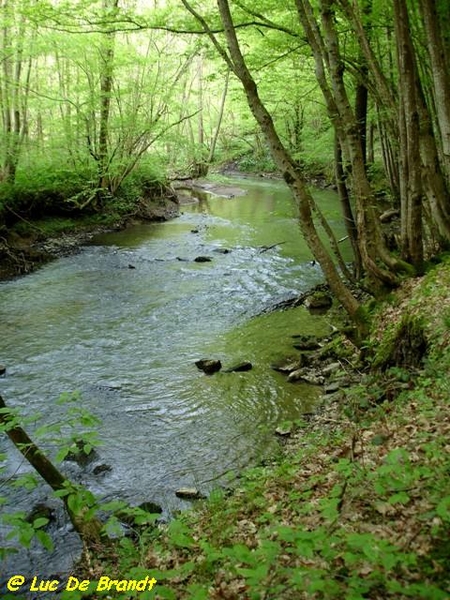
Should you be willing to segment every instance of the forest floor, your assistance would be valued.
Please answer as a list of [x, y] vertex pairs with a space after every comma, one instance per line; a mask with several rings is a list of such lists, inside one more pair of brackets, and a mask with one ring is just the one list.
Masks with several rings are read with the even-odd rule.
[[[342, 344], [341, 369], [360, 372], [360, 382], [325, 401], [313, 417], [296, 423], [295, 430], [278, 457], [243, 474], [233, 491], [218, 490], [164, 527], [136, 527], [134, 540], [125, 537], [111, 553], [91, 555], [80, 573], [91, 581], [103, 576], [125, 579], [155, 578], [158, 584], [139, 598], [258, 600], [341, 599], [355, 600], [418, 599], [441, 600], [450, 598], [450, 343], [450, 259], [446, 259], [422, 277], [406, 281], [396, 293], [372, 309], [372, 333], [364, 349], [348, 351], [348, 343]], [[122, 599], [133, 597], [130, 592], [122, 593], [118, 587], [108, 597]], [[339, 352], [339, 340], [334, 338], [334, 351]], [[89, 598], [103, 597], [90, 591]]]

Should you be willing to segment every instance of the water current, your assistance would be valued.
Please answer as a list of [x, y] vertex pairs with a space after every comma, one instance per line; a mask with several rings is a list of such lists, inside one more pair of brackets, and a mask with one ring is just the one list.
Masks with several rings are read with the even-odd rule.
[[[269, 305], [300, 293], [322, 280], [322, 275], [301, 238], [296, 213], [289, 194], [282, 182], [255, 180], [231, 180], [247, 192], [244, 196], [229, 198], [210, 195], [182, 208], [182, 215], [166, 223], [136, 225], [124, 231], [101, 235], [75, 255], [58, 259], [29, 276], [0, 284], [0, 362], [7, 366], [7, 375], [0, 379], [0, 392], [6, 402], [28, 416], [41, 415], [26, 426], [32, 433], [39, 424], [65, 424], [65, 407], [55, 403], [62, 392], [80, 391], [79, 404], [100, 419], [98, 459], [84, 468], [66, 461], [61, 468], [69, 476], [105, 498], [122, 498], [134, 505], [150, 500], [163, 505], [166, 516], [184, 505], [174, 494], [178, 487], [193, 486], [205, 493], [277, 447], [273, 429], [311, 409], [319, 391], [314, 387], [289, 383], [269, 366], [278, 359], [293, 355], [292, 334], [328, 332], [327, 317], [311, 316], [303, 307], [283, 312], [260, 314]], [[44, 483], [33, 492], [17, 489], [10, 504], [26, 511], [38, 502], [50, 502], [58, 516], [51, 532], [56, 548], [50, 555], [36, 547], [4, 563], [3, 576], [18, 567], [43, 576], [67, 570], [79, 551], [79, 543]], [[253, 363], [253, 370], [243, 373], [219, 373], [208, 377], [193, 365], [199, 358], [219, 358], [226, 367], [245, 360]], [[5, 496], [11, 493], [5, 481], [31, 471], [16, 450], [0, 440], [0, 450], [7, 451], [8, 459], [0, 490]], [[339, 223], [337, 197], [332, 191], [321, 191], [316, 197], [341, 238], [344, 234]], [[52, 457], [58, 449], [58, 443], [47, 438], [40, 442]], [[102, 463], [112, 468], [95, 476], [94, 468]], [[211, 258], [211, 262], [194, 262], [199, 255]]]

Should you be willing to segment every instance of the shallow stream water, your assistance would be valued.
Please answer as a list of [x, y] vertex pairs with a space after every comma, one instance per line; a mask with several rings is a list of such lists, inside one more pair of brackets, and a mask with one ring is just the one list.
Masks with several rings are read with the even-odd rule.
[[[100, 418], [98, 460], [84, 468], [65, 462], [62, 469], [72, 478], [106, 498], [122, 498], [134, 505], [150, 500], [163, 506], [166, 514], [185, 505], [174, 494], [180, 486], [196, 487], [205, 493], [277, 448], [274, 428], [311, 410], [319, 392], [315, 387], [289, 383], [269, 366], [278, 359], [295, 355], [291, 335], [326, 333], [330, 327], [326, 317], [312, 316], [303, 308], [260, 315], [271, 304], [299, 294], [323, 279], [300, 236], [295, 208], [283, 183], [254, 180], [230, 181], [247, 191], [245, 196], [230, 198], [203, 195], [198, 202], [183, 207], [181, 217], [165, 223], [142, 225], [100, 236], [75, 255], [56, 260], [27, 277], [0, 284], [0, 363], [7, 365], [7, 376], [0, 379], [0, 393], [8, 404], [18, 408], [26, 415], [41, 414], [41, 419], [27, 425], [31, 433], [39, 424], [65, 423], [65, 408], [55, 403], [61, 393], [80, 390], [80, 405]], [[35, 546], [1, 568], [3, 577], [17, 565], [33, 574], [49, 575], [66, 570], [80, 550], [77, 538], [66, 522], [56, 500], [50, 500], [58, 516], [51, 532], [57, 546], [50, 556]], [[193, 365], [199, 358], [219, 358], [225, 368], [244, 360], [252, 362], [253, 370], [242, 373], [219, 373], [207, 377]], [[7, 450], [9, 457], [0, 493], [11, 494], [4, 480], [29, 471], [21, 456], [2, 439], [0, 450]], [[43, 484], [35, 492], [16, 491], [11, 504], [26, 511], [51, 495]], [[337, 196], [332, 192], [316, 192], [323, 211], [331, 218], [338, 238], [345, 235], [338, 222]], [[57, 451], [57, 444], [44, 439], [42, 445], [51, 456]], [[100, 464], [111, 465], [111, 470], [95, 476], [92, 469]], [[213, 259], [200, 264], [193, 260], [200, 255]]]

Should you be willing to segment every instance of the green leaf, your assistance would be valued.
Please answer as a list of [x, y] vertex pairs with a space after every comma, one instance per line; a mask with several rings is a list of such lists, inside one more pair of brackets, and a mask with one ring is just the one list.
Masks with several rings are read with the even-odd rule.
[[53, 551], [54, 547], [53, 542], [49, 535], [45, 531], [39, 530], [35, 533], [36, 537], [45, 549], [50, 552]]
[[33, 522], [33, 527], [36, 529], [42, 528], [43, 527], [49, 523], [49, 519], [44, 517], [38, 517], [40, 518], [36, 518]]
[[442, 498], [436, 508], [436, 514], [445, 522], [450, 522], [450, 496], [445, 496], [447, 497]]
[[408, 503], [410, 500], [410, 498], [406, 492], [404, 492], [400, 491], [390, 496], [388, 500], [389, 504], [400, 504], [404, 505]]

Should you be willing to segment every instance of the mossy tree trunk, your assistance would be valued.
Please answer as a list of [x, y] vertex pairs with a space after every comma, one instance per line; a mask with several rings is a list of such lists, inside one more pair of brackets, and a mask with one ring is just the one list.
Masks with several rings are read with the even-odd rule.
[[333, 293], [353, 320], [359, 323], [361, 314], [360, 304], [343, 281], [330, 254], [321, 240], [313, 220], [312, 212], [314, 205], [314, 200], [308, 189], [307, 184], [299, 169], [280, 139], [271, 116], [259, 95], [257, 86], [248, 68], [240, 48], [229, 6], [228, 0], [218, 0], [219, 11], [224, 30], [228, 51], [222, 47], [204, 19], [198, 14], [186, 0], [182, 0], [184, 5], [200, 22], [224, 60], [241, 82], [246, 95], [248, 104], [269, 146], [274, 162], [280, 170], [296, 201], [299, 211], [299, 223], [303, 236], [313, 255], [320, 265]]
[[102, 525], [98, 519], [94, 518], [88, 519], [84, 518], [85, 508], [76, 512], [71, 508], [69, 499], [71, 487], [75, 489], [75, 485], [63, 475], [32, 440], [21, 426], [17, 423], [17, 418], [6, 405], [2, 397], [0, 395], [0, 426], [4, 426], [4, 431], [14, 445], [34, 469], [55, 492], [64, 492], [62, 499], [73, 526], [88, 549], [94, 547], [102, 541], [100, 536]]

